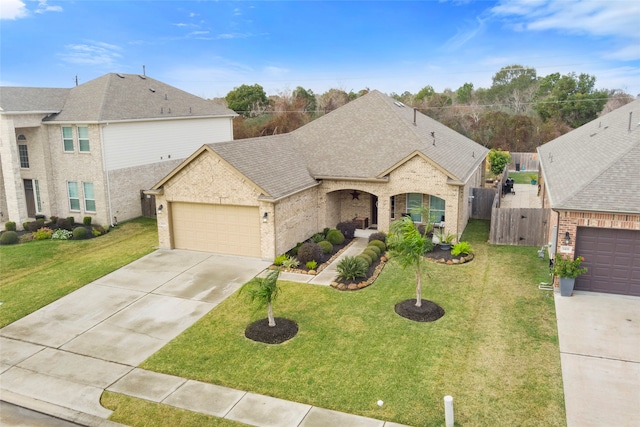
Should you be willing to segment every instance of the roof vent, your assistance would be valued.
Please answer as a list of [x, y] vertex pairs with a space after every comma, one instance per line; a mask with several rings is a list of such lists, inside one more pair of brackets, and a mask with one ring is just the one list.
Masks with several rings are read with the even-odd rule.
[[395, 101], [394, 104], [399, 107], [402, 108], [406, 107], [405, 106], [405, 104], [403, 104], [403, 103], [399, 101]]
[[146, 80], [146, 76], [142, 75], [139, 75], [140, 78], [144, 80]]
[[118, 73], [116, 75], [119, 77], [124, 79], [126, 77], [122, 74]]
[[156, 91], [154, 88], [149, 88], [149, 91], [153, 93], [157, 92]]

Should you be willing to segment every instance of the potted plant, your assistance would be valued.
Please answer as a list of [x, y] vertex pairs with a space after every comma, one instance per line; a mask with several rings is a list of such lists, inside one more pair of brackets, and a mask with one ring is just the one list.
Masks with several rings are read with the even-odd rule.
[[535, 185], [537, 182], [537, 177], [538, 179], [537, 175], [530, 175], [531, 185]]
[[441, 250], [451, 250], [452, 243], [455, 241], [456, 235], [449, 233], [445, 232], [443, 228], [436, 234], [433, 236], [438, 240], [438, 244]]
[[561, 296], [572, 296], [575, 280], [578, 276], [587, 272], [587, 268], [581, 267], [581, 263], [584, 261], [584, 257], [578, 256], [573, 260], [566, 256], [562, 256], [564, 257], [555, 259], [552, 271], [554, 275], [559, 277], [560, 285], [560, 292]]

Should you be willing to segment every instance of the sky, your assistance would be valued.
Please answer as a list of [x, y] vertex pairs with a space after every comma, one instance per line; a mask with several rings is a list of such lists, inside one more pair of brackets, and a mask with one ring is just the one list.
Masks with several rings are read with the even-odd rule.
[[640, 0], [509, 0], [487, 1], [460, 0], [382, 1], [248, 1], [0, 0], [0, 86], [73, 87], [76, 79], [81, 84], [110, 72], [143, 74], [143, 66], [148, 76], [204, 98], [222, 97], [241, 84], [260, 84], [269, 96], [286, 93], [300, 86], [320, 94], [332, 88], [347, 90], [376, 89], [388, 94], [418, 91], [429, 84], [438, 92], [472, 82], [475, 88], [491, 86], [492, 76], [504, 66], [517, 64], [535, 68], [539, 77], [554, 73], [586, 73], [596, 77], [596, 89], [620, 89], [635, 96], [640, 94]]

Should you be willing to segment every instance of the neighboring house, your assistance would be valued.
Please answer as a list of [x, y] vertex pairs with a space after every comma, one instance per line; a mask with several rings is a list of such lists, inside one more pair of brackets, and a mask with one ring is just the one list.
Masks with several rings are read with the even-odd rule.
[[415, 223], [431, 223], [445, 227], [446, 231], [460, 235], [468, 222], [472, 200], [471, 188], [482, 186], [487, 149], [436, 121], [377, 91], [373, 91], [288, 134], [204, 145], [167, 176], [156, 184], [150, 193], [156, 195], [160, 247], [190, 249], [273, 259], [325, 227], [334, 227], [340, 222], [358, 218], [361, 226], [387, 231], [391, 222], [421, 206], [428, 209], [428, 217], [412, 212]]
[[143, 75], [111, 73], [70, 89], [19, 87], [0, 87], [0, 218], [2, 222], [15, 221], [20, 229], [23, 222], [34, 219], [36, 215], [71, 217], [80, 222], [88, 215], [94, 224], [108, 225], [141, 215], [141, 190], [148, 189], [203, 144], [233, 139], [232, 120], [236, 115], [233, 111]]
[[550, 233], [552, 239], [551, 252], [557, 256], [567, 256], [574, 260], [576, 255], [585, 257], [583, 265], [588, 268], [588, 273], [577, 277], [574, 289], [640, 296], [640, 100], [636, 100], [597, 119], [538, 148], [541, 172], [543, 207], [553, 209]]

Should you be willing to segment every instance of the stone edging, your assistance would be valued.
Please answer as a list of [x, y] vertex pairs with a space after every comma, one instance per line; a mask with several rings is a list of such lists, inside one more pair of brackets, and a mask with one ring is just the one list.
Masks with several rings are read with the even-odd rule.
[[446, 260], [443, 258], [437, 259], [426, 257], [424, 258], [427, 260], [431, 262], [449, 265], [456, 265], [463, 264], [467, 262], [469, 262], [474, 259], [474, 255], [472, 254], [468, 254], [465, 258], [464, 256], [459, 259]]
[[383, 256], [380, 260], [380, 263], [376, 267], [371, 277], [366, 280], [359, 283], [353, 283], [348, 285], [341, 283], [333, 281], [331, 282], [330, 286], [338, 290], [345, 291], [350, 291], [362, 289], [370, 285], [375, 281], [382, 270], [386, 264], [387, 258]]

